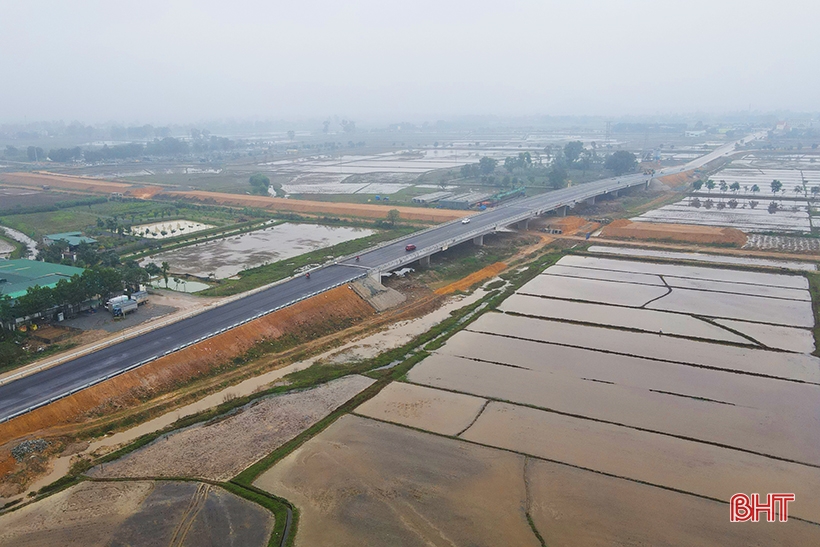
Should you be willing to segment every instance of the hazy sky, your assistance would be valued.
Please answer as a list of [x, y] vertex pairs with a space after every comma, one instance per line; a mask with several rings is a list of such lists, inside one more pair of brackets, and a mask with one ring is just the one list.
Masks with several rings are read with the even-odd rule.
[[360, 120], [418, 120], [460, 114], [593, 114], [612, 115], [744, 110], [820, 110], [820, 1], [646, 0], [412, 1], [303, 0], [291, 1], [65, 1], [1, 0], [0, 5], [0, 122], [64, 119], [97, 122], [112, 120], [155, 124], [225, 118], [291, 118], [338, 115]]

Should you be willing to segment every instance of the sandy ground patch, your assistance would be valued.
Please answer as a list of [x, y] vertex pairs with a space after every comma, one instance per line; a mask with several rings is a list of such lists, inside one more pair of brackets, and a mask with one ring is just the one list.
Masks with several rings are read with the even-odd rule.
[[336, 546], [395, 545], [414, 547], [465, 545], [485, 546], [512, 545], [526, 547], [540, 545], [525, 519], [524, 457], [354, 416], [345, 416], [276, 465], [257, 480], [255, 486], [289, 499], [301, 509], [296, 546], [332, 545]]
[[306, 429], [374, 382], [365, 376], [352, 375], [309, 390], [283, 395], [274, 396], [254, 401], [237, 413], [210, 425], [199, 425], [163, 436], [147, 446], [125, 456], [119, 460], [95, 468], [88, 473], [93, 477], [197, 477], [215, 480], [227, 480]]
[[[726, 345], [718, 345], [708, 342], [670, 337], [666, 331], [664, 335], [631, 332], [525, 317], [487, 313], [467, 327], [469, 331], [480, 332], [570, 346], [593, 349], [609, 352], [743, 373], [750, 373], [820, 384], [820, 358], [809, 355], [799, 355]], [[798, 335], [813, 336], [809, 330], [718, 320], [742, 331], [747, 325], [766, 334], [781, 334], [787, 340]]]
[[614, 221], [603, 228], [601, 235], [605, 237], [644, 240], [665, 240], [681, 242], [705, 244], [729, 244], [742, 247], [746, 242], [746, 235], [738, 229], [680, 224], [648, 223], [634, 222], [624, 219]]
[[529, 509], [536, 527], [544, 538], [547, 545], [579, 545], [601, 547], [617, 545], [692, 545], [717, 547], [761, 545], [804, 546], [820, 543], [820, 527], [791, 519], [786, 524], [746, 523], [742, 526], [729, 522], [729, 505], [725, 504], [545, 461], [530, 458], [526, 465], [530, 500]]
[[597, 302], [622, 306], [639, 307], [668, 293], [668, 288], [662, 287], [598, 280], [547, 275], [539, 275], [519, 289], [518, 293], [527, 295]]
[[137, 481], [133, 482], [85, 482], [14, 512], [0, 517], [0, 545], [33, 546], [48, 545], [73, 546], [147, 545], [214, 546], [232, 545], [263, 546], [267, 544], [273, 525], [273, 516], [261, 507], [214, 486], [191, 482], [165, 482]]
[[514, 294], [505, 300], [498, 308], [503, 311], [538, 317], [551, 318], [639, 330], [656, 334], [660, 332], [702, 339], [732, 342], [742, 344], [749, 344], [747, 339], [701, 320], [687, 315], [650, 310], [611, 306], [600, 304], [557, 300], [518, 294]]
[[44, 172], [36, 172], [26, 173], [20, 172], [18, 173], [5, 173], [1, 176], [3, 181], [26, 186], [38, 186], [36, 187], [48, 186], [59, 188], [92, 192], [99, 193], [126, 192], [133, 186], [129, 184], [113, 182], [90, 178]]
[[463, 437], [469, 440], [606, 473], [690, 492], [715, 499], [728, 500], [737, 492], [794, 492], [797, 500], [789, 505], [790, 516], [799, 517], [820, 524], [820, 499], [816, 494], [820, 485], [820, 471], [815, 468], [774, 460], [750, 454], [614, 425], [606, 424], [509, 404], [492, 402]]
[[393, 382], [383, 389], [377, 396], [358, 407], [355, 412], [361, 415], [446, 435], [456, 435], [468, 427], [477, 416], [487, 400], [466, 395], [453, 393], [400, 382]]
[[820, 465], [820, 433], [818, 429], [818, 386], [759, 378], [613, 355], [609, 356], [573, 348], [558, 348], [517, 341], [519, 348], [489, 338], [483, 342], [470, 338], [476, 347], [472, 352], [461, 350], [463, 356], [436, 354], [415, 367], [408, 375], [409, 381], [432, 387], [539, 407], [566, 413], [739, 448], [786, 459]]
[[223, 193], [199, 191], [191, 191], [179, 192], [167, 192], [173, 199], [188, 199], [210, 203], [255, 207], [277, 211], [290, 211], [317, 214], [331, 214], [346, 216], [383, 219], [387, 217], [387, 212], [393, 209], [399, 210], [401, 219], [434, 222], [444, 222], [472, 214], [471, 211], [409, 207], [386, 205], [323, 202]]
[[485, 267], [480, 270], [469, 275], [462, 279], [440, 288], [435, 291], [436, 294], [449, 294], [453, 292], [467, 290], [474, 285], [484, 280], [496, 276], [506, 269], [507, 265], [502, 262], [498, 262]]

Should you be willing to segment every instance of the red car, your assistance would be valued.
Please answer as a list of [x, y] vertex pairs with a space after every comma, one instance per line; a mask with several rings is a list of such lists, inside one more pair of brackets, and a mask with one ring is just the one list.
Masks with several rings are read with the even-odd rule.
[[416, 250], [416, 245], [414, 244], [407, 244], [405, 248], [406, 251], [411, 251]]

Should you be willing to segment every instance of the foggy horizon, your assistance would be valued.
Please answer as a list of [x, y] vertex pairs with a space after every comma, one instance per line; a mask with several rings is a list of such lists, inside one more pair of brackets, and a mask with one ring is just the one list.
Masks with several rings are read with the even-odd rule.
[[262, 2], [240, 2], [227, 6], [213, 2], [148, 2], [130, 8], [92, 0], [79, 5], [21, 2], [6, 4], [0, 24], [0, 70], [7, 84], [0, 92], [0, 124], [51, 120], [164, 124], [180, 124], [205, 120], [353, 118], [362, 123], [420, 121], [469, 116], [665, 116], [746, 112], [817, 111], [816, 90], [820, 77], [813, 69], [820, 40], [814, 28], [820, 12], [817, 3], [787, 2], [775, 11], [765, 2], [690, 2], [684, 8], [660, 8], [653, 2], [537, 2], [449, 4], [422, 2], [407, 8], [367, 1], [342, 5], [330, 2], [272, 5]]

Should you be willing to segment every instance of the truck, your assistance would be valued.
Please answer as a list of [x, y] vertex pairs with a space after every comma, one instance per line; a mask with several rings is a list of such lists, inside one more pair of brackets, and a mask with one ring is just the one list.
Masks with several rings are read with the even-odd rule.
[[135, 300], [126, 299], [126, 300], [118, 302], [112, 305], [111, 310], [114, 317], [123, 317], [127, 314], [138, 309], [138, 304]]
[[108, 300], [105, 304], [105, 308], [110, 311], [112, 311], [114, 306], [122, 302], [128, 301], [129, 297], [125, 295], [114, 297]]
[[140, 305], [148, 301], [149, 295], [146, 291], [139, 291], [132, 293], [130, 299], [136, 302]]

